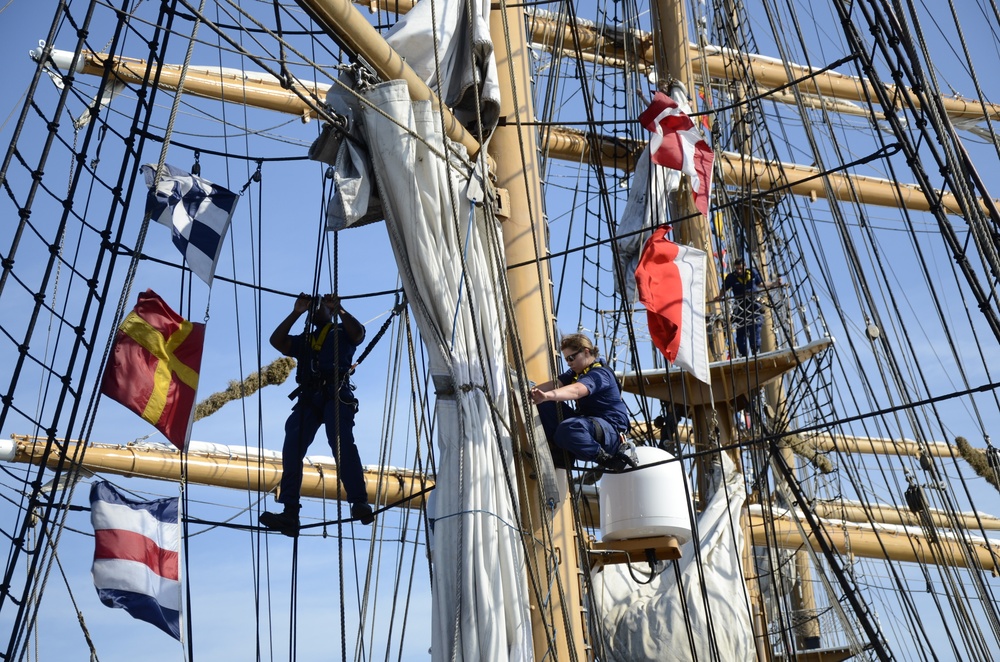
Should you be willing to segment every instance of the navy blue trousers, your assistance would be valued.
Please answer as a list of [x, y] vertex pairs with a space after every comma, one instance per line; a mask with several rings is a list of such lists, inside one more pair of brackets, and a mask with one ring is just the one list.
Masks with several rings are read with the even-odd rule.
[[737, 326], [736, 333], [736, 343], [739, 356], [748, 356], [750, 353], [757, 354], [759, 350], [762, 325], [762, 321], [758, 320], [746, 326]]
[[[586, 461], [593, 461], [601, 448], [612, 455], [617, 452], [620, 442], [619, 433], [609, 422], [598, 417], [581, 416], [570, 406], [563, 402], [554, 402], [548, 401], [537, 404], [539, 416], [547, 438], [550, 443], [567, 452], [574, 458]], [[598, 444], [595, 424], [602, 426], [604, 443]], [[561, 462], [554, 457], [555, 466], [561, 466]]]
[[[282, 453], [282, 463], [283, 469], [278, 500], [285, 505], [299, 504], [303, 471], [303, 460], [320, 426], [324, 424], [330, 449], [338, 464], [338, 474], [346, 492], [348, 501], [352, 503], [368, 501], [362, 465], [353, 432], [355, 413], [355, 401], [350, 391], [342, 392], [345, 402], [327, 396], [323, 391], [304, 389], [300, 394], [285, 425], [285, 437]], [[337, 435], [339, 427], [339, 454]], [[339, 406], [339, 422], [337, 417]]]

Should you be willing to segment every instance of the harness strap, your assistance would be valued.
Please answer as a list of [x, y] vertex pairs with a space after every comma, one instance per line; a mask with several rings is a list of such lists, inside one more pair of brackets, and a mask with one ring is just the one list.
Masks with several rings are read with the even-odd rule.
[[602, 447], [604, 447], [605, 434], [603, 426], [600, 423], [598, 418], [594, 417], [588, 417], [594, 426], [595, 432], [595, 439], [598, 444]]
[[318, 336], [309, 335], [310, 346], [314, 352], [319, 352], [322, 348], [328, 334], [333, 325], [332, 322], [328, 322], [321, 330]]
[[598, 361], [594, 361], [594, 362], [585, 368], [582, 372], [578, 374], [574, 374], [573, 382], [575, 382], [592, 370], [593, 368], [604, 367], [603, 364]]

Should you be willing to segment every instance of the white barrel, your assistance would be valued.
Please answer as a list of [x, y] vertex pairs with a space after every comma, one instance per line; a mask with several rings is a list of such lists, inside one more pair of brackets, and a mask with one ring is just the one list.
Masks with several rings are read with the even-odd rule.
[[600, 482], [600, 509], [602, 540], [609, 541], [660, 536], [675, 536], [681, 544], [690, 540], [692, 530], [686, 485], [686, 478], [680, 462], [657, 464], [673, 458], [670, 453], [654, 447], [640, 446], [635, 449], [638, 457], [639, 469], [619, 474], [605, 473]]

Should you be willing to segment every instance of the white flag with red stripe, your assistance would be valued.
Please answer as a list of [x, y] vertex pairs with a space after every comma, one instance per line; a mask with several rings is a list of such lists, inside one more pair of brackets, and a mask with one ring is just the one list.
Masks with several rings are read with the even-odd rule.
[[95, 533], [95, 550], [92, 574], [99, 597], [105, 605], [115, 608], [123, 608], [135, 618], [149, 622], [175, 638], [180, 639], [180, 622], [181, 592], [179, 572], [180, 531], [177, 497], [150, 501], [136, 501], [124, 497], [105, 481], [97, 481], [91, 487], [91, 518]]
[[689, 176], [696, 208], [704, 215], [708, 215], [708, 206], [710, 198], [713, 169], [714, 153], [683, 108], [669, 96], [658, 91], [649, 107], [639, 117], [640, 123], [654, 134], [650, 138], [650, 158], [656, 164], [683, 172]]
[[666, 227], [656, 229], [644, 246], [635, 277], [639, 299], [647, 308], [648, 324], [653, 343], [669, 361], [686, 370], [702, 382], [710, 384], [705, 316], [705, 280], [707, 253], [692, 247], [675, 244], [665, 238]]

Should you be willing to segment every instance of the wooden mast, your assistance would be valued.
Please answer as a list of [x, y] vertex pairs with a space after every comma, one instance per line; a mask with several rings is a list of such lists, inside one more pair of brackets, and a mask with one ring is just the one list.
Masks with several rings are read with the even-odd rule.
[[[501, 92], [501, 121], [489, 142], [489, 152], [496, 163], [497, 186], [508, 191], [511, 205], [502, 225], [507, 263], [534, 262], [547, 254], [547, 229], [537, 150], [539, 143], [531, 91], [530, 58], [522, 5], [495, 6], [490, 22]], [[519, 471], [519, 485], [522, 510], [527, 520], [521, 523], [526, 549], [539, 580], [549, 582], [548, 571], [555, 557], [555, 584], [547, 597], [531, 592], [531, 612], [535, 659], [575, 662], [592, 659], [583, 605], [582, 574], [586, 565], [579, 555], [580, 546], [570, 498], [563, 498], [552, 513], [541, 512], [534, 471]], [[551, 295], [552, 289], [549, 261], [541, 260], [537, 268], [508, 270], [508, 285], [514, 307], [515, 329], [527, 378], [539, 384], [552, 378], [554, 345], [556, 338]], [[526, 458], [526, 439], [514, 435], [519, 458]], [[551, 548], [544, 543], [551, 539]]]
[[[654, 43], [658, 90], [668, 93], [673, 82], [682, 83], [694, 106], [694, 78], [688, 44], [688, 25], [685, 6], [682, 0], [659, 0], [651, 4], [653, 34], [659, 37]], [[707, 219], [696, 212], [691, 194], [689, 178], [682, 176], [680, 188], [671, 195], [671, 216], [689, 219], [674, 226], [674, 238], [678, 243], [690, 245], [707, 253], [705, 297], [712, 300], [718, 293], [718, 277]], [[730, 400], [722, 399], [716, 402], [692, 406], [689, 411], [692, 421], [694, 447], [697, 452], [717, 445], [728, 446], [734, 438], [734, 408]], [[763, 642], [767, 640], [766, 617], [762, 597], [752, 581], [747, 583], [752, 625], [755, 639]], [[707, 463], [702, 459], [697, 473], [699, 498], [702, 506], [707, 498]], [[748, 578], [753, 575], [753, 554], [743, 551], [744, 572]], [[768, 659], [769, 653], [766, 646], [756, 646], [761, 662]], [[713, 347], [721, 348], [720, 330], [715, 329]], [[737, 467], [741, 467], [739, 453], [734, 451], [731, 455]], [[748, 532], [749, 523], [744, 515], [741, 525]], [[683, 379], [693, 385], [697, 382], [686, 374]]]
[[[690, 96], [693, 83], [693, 76], [687, 43], [687, 19], [683, 3], [678, 0], [658, 0], [651, 4], [651, 17], [654, 34], [660, 37], [655, 43], [657, 82], [657, 89], [668, 94], [673, 82], [680, 82]], [[694, 206], [688, 178], [683, 175], [680, 188], [671, 194], [668, 202], [672, 218], [688, 218], [674, 226], [674, 238], [678, 243], [692, 246], [705, 252], [709, 257], [706, 264], [706, 298], [714, 298], [718, 292], [718, 281], [716, 265], [712, 259], [713, 249], [706, 219], [698, 213]], [[717, 429], [719, 435], [718, 444], [728, 445], [732, 438], [731, 420], [733, 411], [727, 401], [716, 406], [712, 401], [691, 406], [691, 418], [693, 422], [695, 448], [705, 449], [712, 430]], [[686, 388], [697, 389], [700, 382], [685, 373], [681, 378]], [[704, 484], [699, 486], [698, 494], [705, 498]], [[707, 473], [701, 470], [699, 480]], [[685, 402], [681, 399], [674, 402]]]

